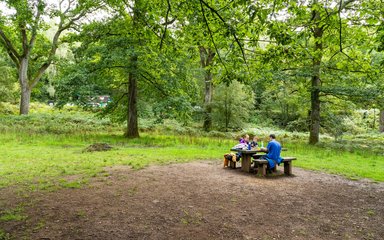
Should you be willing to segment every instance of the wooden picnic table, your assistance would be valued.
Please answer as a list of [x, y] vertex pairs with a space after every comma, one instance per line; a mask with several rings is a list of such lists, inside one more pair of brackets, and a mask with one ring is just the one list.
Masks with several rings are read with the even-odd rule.
[[263, 152], [260, 148], [248, 150], [233, 148], [232, 147], [231, 151], [233, 151], [241, 153], [241, 167], [242, 171], [246, 172], [250, 172], [252, 160], [252, 156], [257, 153]]
[[[254, 148], [250, 150], [244, 149], [233, 148], [229, 150], [241, 153], [241, 170], [245, 172], [250, 172], [252, 161], [252, 157], [254, 154], [261, 153], [265, 153], [265, 151], [260, 148]], [[286, 148], [282, 148], [282, 151], [287, 151], [287, 149]]]

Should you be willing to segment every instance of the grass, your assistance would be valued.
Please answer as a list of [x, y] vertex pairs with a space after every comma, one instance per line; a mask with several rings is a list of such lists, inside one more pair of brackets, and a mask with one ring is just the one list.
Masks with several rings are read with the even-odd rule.
[[375, 154], [368, 151], [356, 150], [353, 152], [337, 149], [317, 146], [312, 146], [305, 144], [287, 144], [288, 152], [283, 152], [283, 156], [294, 156], [298, 158], [298, 160], [294, 162], [294, 165], [305, 169], [314, 170], [341, 175], [351, 179], [357, 179], [366, 178], [381, 182], [384, 181], [384, 156]]
[[24, 210], [24, 208], [19, 206], [19, 207], [14, 208], [12, 209], [8, 209], [5, 211], [0, 212], [0, 222], [13, 221], [21, 221], [25, 219], [26, 219], [27, 216], [23, 215], [22, 213]]
[[[135, 169], [140, 169], [151, 164], [165, 164], [198, 160], [221, 160], [223, 154], [227, 152], [236, 142], [230, 140], [181, 136], [149, 135], [144, 133], [140, 139], [126, 139], [118, 135], [68, 135], [36, 134], [30, 135], [11, 133], [0, 135], [2, 157], [0, 157], [0, 188], [18, 184], [27, 185], [33, 190], [40, 189], [53, 190], [59, 188], [79, 188], [88, 182], [89, 178], [103, 174], [104, 167], [118, 165], [127, 165]], [[384, 157], [366, 152], [349, 152], [297, 143], [285, 144], [289, 152], [283, 152], [283, 156], [294, 156], [299, 159], [293, 164], [302, 168], [327, 172], [342, 175], [352, 179], [367, 178], [377, 181], [384, 181]], [[102, 152], [82, 152], [85, 147], [96, 142], [106, 142], [112, 146], [113, 150]], [[76, 176], [67, 180], [66, 176]]]
[[[0, 141], [4, 143], [0, 146], [0, 150], [3, 154], [0, 158], [0, 174], [2, 178], [0, 182], [0, 188], [17, 184], [29, 184], [33, 188], [50, 189], [58, 185], [62, 187], [77, 188], [87, 181], [86, 179], [103, 172], [104, 167], [116, 165], [128, 165], [135, 169], [139, 169], [152, 164], [166, 164], [174, 162], [184, 162], [193, 160], [214, 159], [222, 158], [223, 152], [227, 152], [233, 142], [229, 140], [214, 140], [207, 138], [202, 138], [182, 136], [154, 136], [143, 134], [142, 138], [129, 140], [117, 135], [67, 135], [35, 134], [31, 135], [8, 133], [0, 136]], [[110, 151], [102, 152], [82, 152], [85, 147], [96, 142], [106, 142], [114, 148]], [[79, 178], [74, 181], [67, 181], [61, 177], [79, 174]]]
[[[52, 113], [32, 114], [28, 116], [0, 116], [0, 153], [0, 188], [17, 185], [26, 186], [32, 189], [55, 190], [61, 188], [80, 188], [88, 183], [89, 179], [96, 176], [103, 176], [105, 167], [117, 165], [125, 165], [130, 166], [134, 169], [140, 169], [151, 164], [165, 164], [198, 160], [221, 160], [224, 153], [228, 152], [230, 148], [236, 144], [235, 140], [228, 137], [199, 137], [192, 135], [165, 135], [158, 132], [156, 134], [142, 133], [140, 139], [127, 139], [122, 136], [121, 126], [112, 123], [107, 120], [98, 119], [89, 114], [76, 112], [66, 113]], [[367, 178], [377, 181], [384, 181], [384, 156], [377, 154], [366, 149], [356, 150], [349, 148], [342, 148], [338, 145], [331, 145], [330, 142], [317, 146], [311, 146], [303, 143], [302, 135], [284, 133], [278, 134], [288, 151], [282, 154], [299, 158], [293, 165], [308, 169], [322, 171], [342, 175], [352, 179]], [[102, 152], [82, 152], [86, 147], [97, 142], [109, 143], [114, 148], [110, 151]], [[261, 135], [262, 129], [253, 129]]]
[[10, 240], [11, 239], [10, 234], [5, 232], [4, 230], [0, 229], [0, 240]]

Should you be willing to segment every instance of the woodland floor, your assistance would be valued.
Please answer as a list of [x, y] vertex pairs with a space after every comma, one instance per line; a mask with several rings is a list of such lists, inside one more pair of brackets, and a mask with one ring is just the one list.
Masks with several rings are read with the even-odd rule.
[[88, 185], [78, 189], [63, 189], [51, 192], [45, 191], [32, 192], [25, 196], [12, 188], [0, 189], [0, 207], [10, 208], [24, 204], [24, 214], [28, 217], [21, 221], [0, 221], [0, 229], [11, 234], [11, 239], [162, 239], [382, 239], [384, 235], [384, 184], [371, 182], [367, 180], [353, 181], [337, 176], [294, 168], [294, 177], [276, 176], [261, 178], [249, 173], [244, 173], [239, 169], [223, 169], [221, 161], [205, 161], [149, 167], [141, 170], [132, 170], [128, 167], [114, 167], [105, 169], [110, 175], [93, 178]]

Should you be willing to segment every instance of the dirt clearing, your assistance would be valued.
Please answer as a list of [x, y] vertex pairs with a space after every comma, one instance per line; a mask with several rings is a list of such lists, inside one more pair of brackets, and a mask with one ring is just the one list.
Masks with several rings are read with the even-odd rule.
[[135, 172], [127, 167], [106, 168], [110, 176], [94, 178], [89, 184], [80, 189], [64, 189], [53, 192], [35, 192], [24, 198], [11, 189], [0, 189], [0, 207], [10, 207], [19, 201], [28, 201], [24, 209], [27, 219], [20, 221], [0, 221], [0, 228], [16, 239], [114, 239], [384, 239], [384, 184], [365, 181], [352, 181], [336, 176], [293, 168], [294, 177], [277, 177], [257, 178], [254, 174], [244, 173], [237, 169], [222, 169], [222, 161], [206, 161], [162, 166], [153, 166]]

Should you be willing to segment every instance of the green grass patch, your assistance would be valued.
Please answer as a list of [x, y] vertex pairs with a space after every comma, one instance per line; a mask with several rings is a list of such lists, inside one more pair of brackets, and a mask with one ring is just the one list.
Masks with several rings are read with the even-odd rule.
[[338, 149], [317, 146], [313, 146], [305, 144], [287, 144], [288, 151], [281, 154], [284, 156], [294, 156], [298, 158], [298, 160], [294, 162], [294, 165], [305, 169], [316, 170], [334, 174], [342, 175], [351, 179], [369, 178], [375, 181], [384, 181], [384, 156], [375, 154], [368, 151], [356, 150], [352, 152]]
[[10, 240], [11, 238], [10, 234], [5, 232], [4, 230], [0, 229], [0, 240]]
[[22, 214], [24, 208], [23, 208], [19, 206], [13, 209], [8, 209], [0, 213], [0, 222], [3, 221], [3, 222], [12, 221], [21, 221], [27, 218], [26, 217], [26, 216]]
[[[219, 159], [234, 143], [230, 140], [215, 140], [211, 138], [203, 138], [183, 136], [145, 135], [138, 139], [127, 139], [118, 135], [70, 135], [34, 134], [30, 135], [11, 133], [0, 135], [0, 141], [4, 143], [0, 146], [0, 150], [3, 154], [0, 158], [0, 174], [2, 178], [0, 182], [0, 188], [17, 184], [28, 184], [33, 189], [53, 190], [58, 187], [73, 188], [78, 188], [87, 182], [87, 178], [93, 177], [103, 172], [103, 167], [118, 165], [128, 165], [135, 169], [140, 169], [151, 164], [168, 164], [174, 162], [185, 162], [193, 160], [212, 159]], [[103, 152], [82, 152], [86, 147], [95, 142], [104, 142], [113, 146], [112, 150]], [[79, 175], [76, 181], [63, 180], [64, 176]]]

